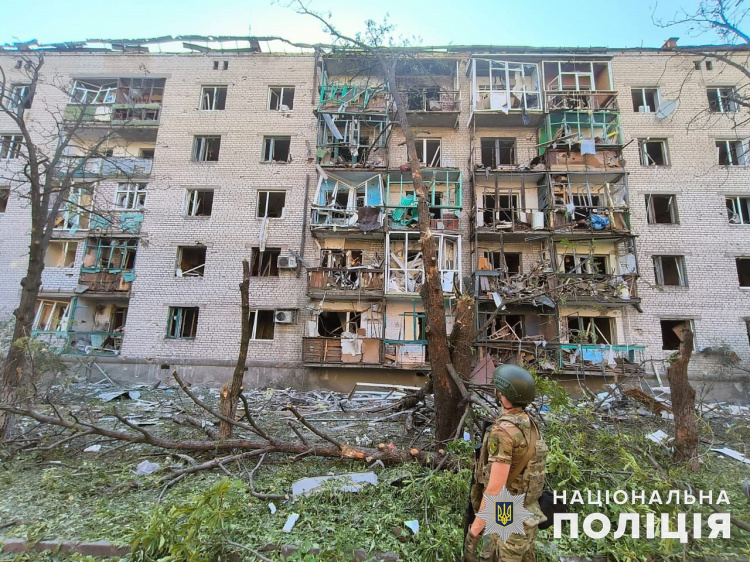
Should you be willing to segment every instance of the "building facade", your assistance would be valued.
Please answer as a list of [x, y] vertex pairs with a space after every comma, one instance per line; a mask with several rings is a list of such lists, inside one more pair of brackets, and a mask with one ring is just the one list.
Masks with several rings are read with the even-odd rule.
[[[424, 316], [418, 291], [424, 277], [414, 193], [402, 132], [394, 121], [393, 100], [384, 84], [362, 72], [369, 65], [362, 57], [333, 55], [324, 49], [293, 54], [269, 52], [253, 39], [233, 48], [207, 42], [205, 47], [183, 44], [197, 52], [155, 53], [160, 44], [47, 46], [41, 79], [32, 93], [20, 50], [0, 51], [0, 63], [8, 76], [7, 100], [20, 106], [39, 146], [53, 152], [65, 131], [73, 131], [59, 174], [73, 175], [75, 181], [49, 247], [34, 327], [36, 335], [67, 354], [90, 356], [110, 372], [145, 380], [163, 376], [176, 367], [195, 379], [219, 383], [229, 378], [239, 346], [242, 259], [250, 261], [251, 339], [246, 384], [308, 386], [359, 380], [412, 380], [429, 369]], [[449, 330], [457, 290], [476, 297], [477, 327], [484, 326], [475, 346], [478, 366], [524, 361], [547, 373], [617, 376], [638, 372], [665, 376], [666, 359], [678, 348], [683, 327], [691, 327], [696, 339], [692, 376], [741, 381], [741, 366], [750, 364], [750, 179], [747, 112], [735, 100], [747, 85], [743, 74], [721, 60], [727, 49], [666, 47], [662, 49], [607, 49], [449, 48], [425, 50], [398, 69], [398, 87], [408, 111], [430, 197], [431, 228], [436, 234]], [[11, 118], [1, 115], [0, 246], [0, 315], [8, 319], [17, 303], [26, 266], [30, 214], [15, 176], [25, 160]], [[487, 324], [498, 305], [505, 309]]]

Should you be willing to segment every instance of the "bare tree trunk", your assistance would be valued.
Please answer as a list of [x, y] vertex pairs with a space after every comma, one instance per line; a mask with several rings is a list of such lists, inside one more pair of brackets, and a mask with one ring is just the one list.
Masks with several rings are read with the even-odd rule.
[[[43, 227], [32, 226], [28, 268], [25, 276], [21, 282], [22, 289], [19, 305], [14, 311], [15, 323], [10, 347], [2, 368], [2, 387], [0, 387], [0, 403], [7, 404], [18, 404], [22, 397], [24, 385], [29, 382], [31, 373], [27, 370], [26, 359], [26, 352], [27, 346], [23, 344], [24, 339], [31, 336], [32, 326], [35, 314], [36, 304], [41, 284], [42, 273], [44, 269], [43, 232]], [[13, 415], [0, 411], [0, 441], [12, 439], [13, 431]]]
[[689, 383], [688, 376], [688, 365], [692, 353], [694, 336], [691, 330], [684, 330], [678, 356], [668, 370], [668, 378], [670, 387], [675, 426], [674, 460], [680, 462], [686, 462], [690, 470], [697, 471], [699, 467], [697, 455], [698, 443], [695, 413], [695, 391]]
[[[239, 354], [231, 382], [225, 383], [220, 394], [221, 398], [220, 407], [221, 414], [227, 418], [235, 419], [238, 401], [241, 394], [251, 332], [249, 317], [250, 308], [249, 303], [249, 292], [250, 272], [248, 262], [245, 258], [242, 263], [243, 271], [243, 279], [239, 286], [241, 295], [241, 337]], [[231, 439], [233, 427], [230, 423], [222, 420], [219, 427], [219, 439]]]

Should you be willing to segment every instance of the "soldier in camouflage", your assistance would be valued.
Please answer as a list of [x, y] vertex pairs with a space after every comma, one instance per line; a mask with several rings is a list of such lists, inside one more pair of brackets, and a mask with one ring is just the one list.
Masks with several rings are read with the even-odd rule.
[[523, 408], [532, 402], [536, 392], [533, 378], [526, 370], [514, 365], [502, 365], [495, 370], [493, 377], [497, 397], [502, 409], [502, 414], [485, 434], [479, 458], [475, 467], [475, 483], [471, 491], [472, 504], [475, 514], [484, 507], [483, 494], [498, 495], [505, 485], [512, 495], [526, 494], [524, 505], [534, 515], [524, 522], [525, 535], [511, 534], [504, 544], [497, 534], [482, 537], [485, 521], [476, 516], [468, 532], [464, 544], [464, 561], [488, 560], [494, 562], [531, 562], [535, 560], [534, 546], [539, 524], [546, 520], [538, 504], [545, 481], [545, 463], [548, 447], [537, 432], [535, 448], [526, 465], [512, 482], [507, 482], [508, 478], [526, 458], [532, 431], [539, 431]]

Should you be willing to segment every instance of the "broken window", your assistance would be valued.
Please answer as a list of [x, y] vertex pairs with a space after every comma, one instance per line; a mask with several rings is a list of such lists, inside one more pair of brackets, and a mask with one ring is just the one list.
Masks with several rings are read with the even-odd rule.
[[713, 112], [724, 113], [733, 112], [737, 111], [736, 94], [734, 88], [728, 87], [723, 88], [708, 88], [707, 93], [709, 105], [709, 111]]
[[688, 284], [684, 256], [653, 256], [656, 284], [662, 286], [687, 286]]
[[208, 190], [196, 189], [187, 191], [187, 205], [186, 212], [187, 216], [211, 216], [214, 194], [214, 190]]
[[54, 228], [74, 232], [81, 229], [88, 229], [90, 221], [89, 211], [91, 210], [93, 200], [91, 187], [74, 185], [70, 189], [66, 202], [64, 202], [55, 220]]
[[676, 197], [675, 195], [646, 195], [647, 218], [648, 224], [676, 224], [678, 220]]
[[201, 89], [201, 96], [199, 109], [204, 110], [218, 111], [225, 109], [227, 92], [227, 86], [203, 86]]
[[669, 164], [666, 139], [639, 139], [641, 165], [648, 166], [654, 165], [659, 166], [665, 166]]
[[717, 140], [715, 142], [718, 153], [718, 161], [719, 165], [728, 166], [734, 166], [743, 165], [747, 163], [746, 155], [747, 151], [745, 142], [740, 140]]
[[193, 156], [193, 160], [202, 162], [209, 161], [219, 161], [219, 154], [221, 138], [220, 136], [196, 136], [194, 139]]
[[132, 270], [135, 265], [138, 239], [98, 238], [89, 238], [86, 242], [82, 266], [82, 270], [88, 272], [97, 272], [103, 270], [116, 273], [126, 270]]
[[281, 248], [266, 248], [264, 251], [257, 247], [253, 247], [251, 254], [251, 276], [264, 277], [278, 276], [279, 273], [277, 261], [281, 252]]
[[137, 210], [142, 210], [144, 206], [147, 189], [147, 183], [119, 183], [116, 190], [115, 203], [116, 208], [120, 209]]
[[163, 92], [165, 83], [165, 79], [161, 78], [122, 78], [118, 79], [117, 104], [137, 105], [161, 104], [163, 97]]
[[422, 165], [429, 168], [441, 166], [441, 139], [416, 139], [415, 143], [417, 155], [419, 160]]
[[679, 320], [661, 320], [660, 323], [662, 338], [662, 350], [669, 350], [671, 351], [678, 350], [683, 337], [684, 330], [688, 330], [693, 331], [693, 320], [677, 319]]
[[726, 197], [726, 204], [729, 222], [730, 224], [741, 225], [750, 224], [750, 197], [736, 197]]
[[206, 252], [207, 250], [205, 246], [188, 247], [180, 246], [177, 253], [177, 260], [176, 277], [203, 277], [205, 272]]
[[290, 161], [290, 149], [291, 137], [264, 137], [263, 150], [263, 162], [286, 162]]
[[32, 327], [34, 330], [49, 331], [63, 331], [67, 328], [68, 318], [69, 302], [63, 301], [46, 300], [42, 299], [37, 302], [36, 312]]
[[199, 307], [169, 307], [168, 316], [167, 333], [166, 337], [172, 339], [182, 338], [183, 339], [191, 339], [196, 337], [197, 333], [197, 325], [199, 313]]
[[266, 217], [271, 218], [283, 218], [285, 209], [285, 191], [258, 191], [258, 198], [257, 217], [262, 218]]
[[[519, 341], [526, 335], [524, 327], [525, 319], [523, 315], [517, 315], [505, 314], [496, 316], [493, 321], [487, 328], [484, 335], [489, 339], [494, 340], [512, 340]], [[489, 317], [490, 313], [479, 312], [481, 317]], [[480, 321], [483, 325], [486, 320], [480, 318]]]
[[284, 86], [280, 87], [269, 87], [269, 94], [268, 109], [270, 110], [279, 111], [292, 110], [293, 108], [295, 87], [291, 86]]
[[515, 194], [507, 195], [498, 195], [485, 193], [483, 196], [483, 221], [486, 226], [492, 226], [501, 223], [511, 223], [518, 220], [519, 204], [519, 195]]
[[654, 88], [635, 88], [631, 90], [634, 111], [641, 113], [655, 113], [659, 104], [659, 96], [658, 89]]
[[479, 260], [479, 270], [494, 270], [503, 271], [510, 275], [518, 274], [521, 272], [522, 254], [518, 253], [484, 250]]
[[69, 104], [112, 104], [116, 101], [118, 80], [75, 80]]
[[610, 71], [608, 62], [591, 61], [585, 62], [580, 61], [576, 62], [555, 61], [555, 62], [543, 62], [546, 85], [546, 91], [565, 91], [569, 90], [582, 91], [612, 91]]
[[321, 267], [339, 269], [354, 267], [361, 267], [363, 264], [363, 250], [341, 250], [325, 249], [321, 251]]
[[362, 313], [354, 311], [332, 311], [324, 310], [319, 313], [317, 327], [319, 336], [340, 338], [344, 332], [352, 334], [357, 334], [361, 324]]
[[275, 323], [273, 310], [250, 310], [249, 317], [251, 340], [274, 340], [274, 335]]
[[472, 59], [472, 73], [475, 87], [472, 91], [472, 105], [474, 110], [485, 110], [500, 111], [507, 113], [511, 110], [521, 111], [542, 109], [539, 73], [539, 68], [537, 64], [512, 62], [482, 59]]
[[0, 138], [0, 160], [7, 160], [16, 159], [19, 157], [23, 141], [23, 137], [20, 135], [2, 135]]
[[567, 320], [568, 342], [586, 345], [606, 344], [608, 345], [614, 343], [613, 337], [612, 318], [606, 317], [568, 316]]
[[357, 115], [321, 113], [319, 117], [317, 145], [320, 150], [318, 154], [322, 165], [333, 165], [366, 162], [372, 153], [372, 162], [374, 166], [383, 166], [385, 163], [381, 156], [375, 154], [376, 150], [384, 146], [388, 137], [385, 118], [380, 116], [363, 116]]
[[608, 256], [604, 255], [596, 255], [592, 256], [584, 255], [580, 256], [576, 255], [564, 255], [562, 258], [564, 273], [572, 275], [590, 275], [601, 276], [609, 274], [608, 265]]
[[9, 199], [10, 193], [10, 187], [6, 186], [0, 186], [0, 213], [5, 213], [7, 208], [7, 204]]
[[496, 168], [502, 165], [511, 165], [515, 164], [515, 152], [516, 138], [481, 138], [481, 165], [487, 168]]
[[745, 287], [750, 288], [750, 257], [741, 257], [736, 259], [736, 264], [738, 276], [740, 287]]
[[[423, 282], [424, 276], [423, 261], [419, 233], [399, 233], [388, 233], [386, 245], [388, 254], [387, 292], [395, 293], [416, 293]], [[443, 291], [451, 293], [459, 282], [460, 262], [460, 237], [447, 235], [436, 235], [436, 239], [438, 254], [438, 267], [440, 272]]]
[[155, 151], [155, 149], [151, 148], [142, 148], [140, 149], [139, 150], [139, 158], [143, 159], [152, 160], [154, 159]]
[[8, 104], [8, 109], [15, 111], [19, 109], [28, 109], [31, 107], [32, 99], [31, 85], [15, 85], [12, 86]]
[[53, 241], [49, 242], [44, 259], [45, 267], [56, 268], [68, 268], [73, 267], [76, 257], [78, 245], [78, 241]]

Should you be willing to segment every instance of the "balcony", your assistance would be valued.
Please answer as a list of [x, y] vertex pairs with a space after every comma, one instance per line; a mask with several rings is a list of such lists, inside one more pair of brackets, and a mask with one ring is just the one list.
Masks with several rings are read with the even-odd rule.
[[543, 118], [543, 109], [539, 67], [536, 63], [518, 62], [472, 57], [467, 69], [467, 74], [471, 80], [470, 123], [473, 119], [478, 127], [537, 127]]
[[135, 273], [131, 271], [113, 272], [107, 271], [87, 272], [83, 269], [79, 281], [80, 288], [76, 292], [97, 293], [129, 293], [132, 282], [135, 278]]
[[547, 230], [544, 213], [535, 208], [520, 208], [515, 206], [513, 201], [509, 202], [499, 201], [497, 205], [482, 207], [477, 207], [476, 222], [477, 233], [481, 234], [480, 239], [486, 240], [501, 235], [507, 238], [513, 238], [512, 234], [521, 239], [525, 238], [530, 232]]
[[303, 337], [303, 352], [302, 361], [306, 366], [321, 367], [335, 367], [339, 366], [352, 367], [360, 366], [367, 367], [377, 367], [383, 365], [384, 349], [383, 339], [359, 337], [348, 339], [344, 338], [322, 337]]
[[318, 112], [325, 113], [348, 114], [358, 114], [387, 115], [389, 108], [389, 98], [386, 87], [367, 87], [356, 85], [324, 84], [320, 92], [318, 107]]
[[618, 113], [592, 110], [590, 111], [562, 111], [549, 113], [540, 131], [540, 154], [544, 155], [547, 167], [551, 171], [615, 171], [624, 169], [621, 154], [623, 135]]
[[601, 111], [611, 111], [615, 112], [619, 111], [616, 91], [575, 91], [566, 90], [562, 91], [546, 91], [545, 96], [546, 108], [548, 112], [563, 111], [588, 111], [592, 110]]
[[461, 102], [460, 91], [450, 90], [434, 87], [412, 88], [398, 91], [406, 106], [410, 124], [414, 126], [456, 127], [458, 116], [461, 110]]
[[[424, 281], [424, 263], [421, 247], [419, 232], [396, 232], [386, 233], [386, 295], [399, 296], [417, 295]], [[461, 288], [461, 235], [435, 234], [438, 256], [438, 267], [441, 278], [443, 291], [450, 294], [457, 288]]]
[[337, 297], [357, 298], [364, 297], [379, 297], [383, 296], [384, 278], [384, 270], [365, 267], [339, 268], [311, 268], [307, 270], [308, 276], [308, 295], [312, 297], [326, 298]]
[[387, 145], [390, 132], [386, 115], [340, 114], [320, 113], [318, 117], [317, 146], [316, 156], [321, 166], [326, 167], [357, 168], [370, 167], [384, 167], [386, 163]]
[[[431, 226], [432, 230], [455, 232], [459, 230], [459, 213], [462, 208], [462, 174], [459, 170], [447, 169], [426, 169], [421, 171], [424, 184], [428, 191]], [[386, 201], [389, 229], [394, 230], [413, 230], [418, 228], [418, 218], [417, 201], [411, 172], [391, 171], [387, 175]]]
[[33, 330], [32, 337], [37, 340], [46, 342], [51, 349], [59, 353], [78, 355], [85, 355], [108, 356], [119, 355], [121, 347], [123, 332], [89, 332]]
[[64, 157], [58, 165], [55, 171], [57, 176], [63, 176], [77, 178], [147, 178], [151, 173], [153, 158], [108, 157], [86, 158], [82, 157]]
[[572, 306], [578, 305], [585, 306], [614, 307], [632, 305], [637, 306], [640, 302], [637, 293], [637, 273], [630, 274], [558, 274], [552, 278], [551, 283], [554, 292], [564, 298], [567, 305]]
[[63, 116], [64, 121], [74, 126], [83, 125], [97, 125], [137, 127], [158, 127], [165, 83], [165, 79], [153, 78], [121, 78], [117, 79], [103, 79], [75, 80], [70, 100]]
[[370, 238], [382, 238], [384, 217], [383, 208], [383, 184], [381, 175], [370, 172], [357, 172], [343, 171], [338, 173], [326, 172], [319, 176], [317, 189], [313, 201], [310, 227], [313, 235], [317, 237], [340, 236], [344, 234], [355, 237]]

